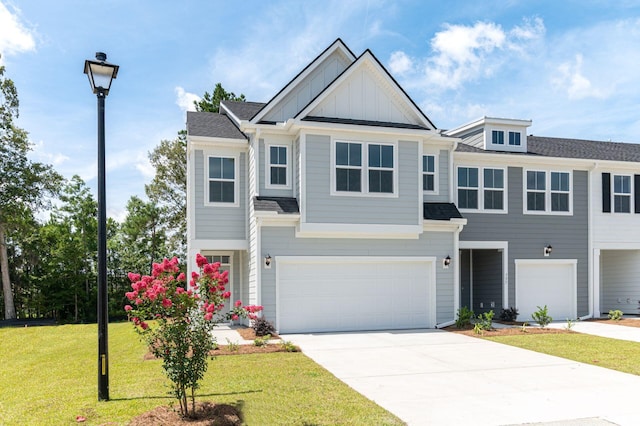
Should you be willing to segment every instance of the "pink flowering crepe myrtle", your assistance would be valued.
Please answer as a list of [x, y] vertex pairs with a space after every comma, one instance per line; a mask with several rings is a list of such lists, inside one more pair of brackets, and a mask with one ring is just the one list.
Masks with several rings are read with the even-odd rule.
[[131, 282], [132, 291], [124, 294], [131, 303], [124, 307], [134, 325], [144, 330], [148, 329], [147, 321], [152, 319], [163, 320], [182, 318], [188, 318], [189, 311], [196, 309], [203, 313], [203, 320], [216, 323], [223, 319], [237, 320], [243, 318], [256, 319], [263, 306], [251, 305], [244, 306], [238, 299], [226, 315], [222, 315], [226, 302], [232, 294], [225, 288], [228, 283], [228, 271], [220, 271], [220, 262], [209, 263], [204, 256], [196, 254], [196, 263], [201, 272], [192, 272], [189, 288], [185, 290], [186, 278], [185, 273], [179, 273], [179, 265], [176, 256], [170, 260], [165, 258], [162, 263], [153, 263], [151, 276], [142, 276], [136, 273], [129, 273], [128, 277]]

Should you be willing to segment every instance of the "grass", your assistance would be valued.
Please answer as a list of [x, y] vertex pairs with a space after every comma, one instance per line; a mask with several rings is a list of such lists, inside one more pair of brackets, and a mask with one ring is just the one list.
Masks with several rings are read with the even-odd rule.
[[482, 337], [488, 340], [560, 357], [584, 363], [603, 367], [631, 374], [640, 375], [640, 343], [614, 339], [578, 333], [558, 334], [536, 334], [528, 335], [524, 333], [520, 335], [501, 336], [491, 337]]
[[[160, 405], [169, 405], [173, 400], [167, 396], [168, 384], [162, 371], [161, 360], [143, 361], [146, 349], [128, 323], [109, 324], [110, 388], [110, 402], [97, 402], [97, 384], [98, 370], [96, 325], [67, 325], [61, 326], [0, 329], [0, 378], [0, 425], [76, 424], [76, 415], [85, 416], [87, 425], [106, 424], [125, 424], [133, 417]], [[351, 389], [301, 353], [282, 353], [224, 356], [211, 361], [197, 399], [240, 406], [246, 424], [275, 425], [371, 425], [401, 425], [401, 420]]]

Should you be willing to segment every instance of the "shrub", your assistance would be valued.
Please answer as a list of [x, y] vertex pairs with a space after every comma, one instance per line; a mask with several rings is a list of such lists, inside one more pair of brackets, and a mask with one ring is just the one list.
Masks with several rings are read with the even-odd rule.
[[299, 348], [296, 346], [290, 341], [283, 341], [281, 344], [281, 345], [286, 352], [299, 352]]
[[267, 345], [271, 337], [270, 333], [261, 337], [256, 337], [254, 340], [254, 345], [258, 347], [261, 347]]
[[478, 315], [476, 325], [475, 323], [474, 330], [478, 328], [484, 331], [487, 331], [492, 329], [493, 328], [492, 323], [494, 315], [494, 314], [493, 310], [489, 310], [491, 311]]
[[548, 315], [548, 309], [546, 304], [544, 307], [537, 306], [538, 310], [536, 312], [532, 313], [532, 318], [543, 328], [544, 328], [550, 323], [554, 320], [553, 319], [552, 317]]
[[463, 328], [469, 325], [474, 317], [473, 311], [466, 307], [462, 307], [458, 309], [456, 321], [455, 324], [457, 328]]
[[612, 320], [617, 321], [621, 320], [623, 316], [623, 312], [620, 310], [610, 310], [608, 316], [608, 318]]
[[275, 328], [273, 324], [264, 318], [260, 317], [253, 321], [252, 328], [257, 336], [262, 336], [271, 335], [275, 333]]
[[500, 320], [508, 322], [515, 322], [517, 319], [518, 315], [518, 311], [515, 307], [511, 307], [507, 309], [502, 309], [500, 316]]

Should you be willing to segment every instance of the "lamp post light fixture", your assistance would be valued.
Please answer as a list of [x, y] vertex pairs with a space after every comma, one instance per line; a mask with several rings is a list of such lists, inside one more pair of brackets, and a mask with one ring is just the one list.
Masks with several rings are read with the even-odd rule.
[[98, 332], [98, 400], [109, 401], [108, 325], [107, 274], [106, 207], [105, 194], [106, 190], [105, 179], [105, 99], [109, 92], [112, 81], [117, 75], [119, 66], [106, 62], [107, 54], [97, 51], [95, 60], [85, 60], [84, 73], [88, 76], [92, 92], [97, 95], [98, 109], [98, 283], [97, 310]]

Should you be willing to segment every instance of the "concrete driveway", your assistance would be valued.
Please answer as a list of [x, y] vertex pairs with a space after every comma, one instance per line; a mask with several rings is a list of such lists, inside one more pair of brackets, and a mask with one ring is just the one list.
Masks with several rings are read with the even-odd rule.
[[640, 412], [637, 393], [640, 389], [640, 377], [537, 353], [475, 338], [437, 330], [403, 331], [289, 335], [282, 337], [299, 345], [304, 353], [357, 391], [398, 416], [410, 425], [505, 425], [538, 423], [560, 425], [640, 425]]

